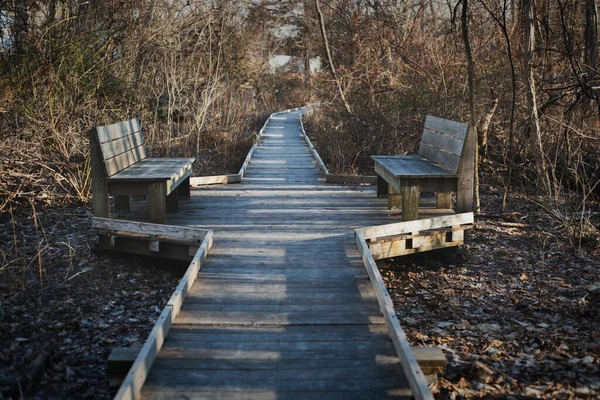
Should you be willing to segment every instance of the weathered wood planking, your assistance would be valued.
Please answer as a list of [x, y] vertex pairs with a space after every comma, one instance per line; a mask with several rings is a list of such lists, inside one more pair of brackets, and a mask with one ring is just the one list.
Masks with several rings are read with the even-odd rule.
[[[165, 223], [167, 211], [177, 211], [179, 195], [189, 198], [189, 178], [192, 173], [192, 164], [195, 159], [148, 158], [138, 118], [111, 125], [97, 127], [89, 131], [90, 142], [92, 186], [94, 215], [97, 217], [110, 218], [109, 194], [116, 197], [115, 204], [117, 211], [129, 211], [129, 195], [144, 195], [149, 197], [151, 222]], [[181, 185], [181, 192], [177, 189]]]
[[180, 312], [181, 305], [190, 288], [196, 279], [198, 272], [212, 245], [212, 232], [208, 231], [200, 230], [204, 237], [202, 242], [191, 263], [168, 303], [163, 310], [144, 345], [139, 352], [125, 379], [115, 397], [115, 400], [137, 400], [154, 361], [162, 347], [175, 318]]
[[385, 211], [386, 199], [375, 199], [373, 187], [326, 185], [299, 128], [298, 112], [274, 114], [264, 128], [260, 140], [248, 161], [241, 184], [206, 187], [192, 191], [192, 201], [181, 204], [178, 214], [169, 215], [169, 222], [187, 226], [210, 227], [214, 233], [214, 245], [194, 285], [177, 288], [187, 293], [184, 302], [172, 307], [181, 310], [175, 318], [141, 392], [143, 398], [298, 398], [408, 398], [414, 394], [396, 351], [397, 338], [391, 337], [374, 289], [355, 244], [351, 229], [399, 220], [398, 213]]
[[465, 212], [472, 211], [474, 180], [474, 147], [475, 133], [469, 125], [431, 116], [427, 116], [418, 155], [392, 156], [378, 156], [372, 157], [375, 162], [375, 170], [378, 176], [378, 183], [381, 187], [378, 191], [378, 196], [389, 190], [392, 195], [394, 189], [403, 195], [402, 203], [403, 221], [418, 219], [418, 202], [419, 192], [436, 192], [439, 196], [437, 208], [448, 208], [452, 205], [450, 192], [455, 192], [457, 196], [457, 212]]

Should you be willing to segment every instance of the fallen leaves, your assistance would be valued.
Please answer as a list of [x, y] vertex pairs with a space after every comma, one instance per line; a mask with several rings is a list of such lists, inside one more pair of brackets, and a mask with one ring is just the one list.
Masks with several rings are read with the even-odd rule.
[[475, 398], [542, 398], [547, 399], [600, 398], [600, 259], [591, 255], [576, 257], [553, 225], [541, 215], [527, 215], [523, 205], [520, 223], [505, 222], [496, 218], [480, 219], [458, 260], [448, 257], [436, 260], [430, 253], [425, 257], [406, 257], [393, 260], [382, 273], [394, 301], [397, 314], [413, 346], [438, 346], [444, 350], [448, 361], [446, 373], [434, 389], [437, 399]]

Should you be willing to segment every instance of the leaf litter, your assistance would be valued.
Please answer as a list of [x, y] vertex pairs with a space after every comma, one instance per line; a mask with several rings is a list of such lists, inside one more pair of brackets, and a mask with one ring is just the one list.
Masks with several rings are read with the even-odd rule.
[[[524, 212], [501, 215], [488, 212], [493, 205], [477, 219], [477, 227], [468, 233], [467, 243], [457, 251], [441, 251], [387, 260], [382, 273], [394, 302], [397, 314], [412, 346], [438, 346], [446, 353], [447, 367], [444, 375], [432, 389], [437, 399], [483, 398], [488, 399], [600, 399], [600, 245], [596, 237], [580, 256], [576, 256], [552, 220], [521, 203], [519, 207]], [[488, 193], [484, 200], [493, 203], [493, 194]]]

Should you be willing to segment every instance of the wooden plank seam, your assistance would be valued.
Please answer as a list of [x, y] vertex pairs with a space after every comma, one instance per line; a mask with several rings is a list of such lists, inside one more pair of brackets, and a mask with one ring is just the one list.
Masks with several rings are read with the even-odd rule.
[[184, 298], [196, 279], [202, 263], [206, 257], [213, 243], [213, 234], [211, 230], [208, 231], [200, 229], [198, 230], [206, 233], [203, 240], [190, 265], [158, 319], [148, 338], [140, 351], [115, 397], [114, 400], [136, 400], [140, 398], [141, 391], [153, 363], [161, 348], [173, 322], [180, 311]]

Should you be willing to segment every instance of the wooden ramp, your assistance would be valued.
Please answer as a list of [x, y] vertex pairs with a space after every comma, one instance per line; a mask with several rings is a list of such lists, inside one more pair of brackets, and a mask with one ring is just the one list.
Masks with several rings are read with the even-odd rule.
[[[168, 335], [149, 372], [141, 393], [144, 399], [333, 399], [411, 398], [412, 393], [386, 326], [374, 291], [354, 241], [354, 228], [396, 222], [398, 217], [391, 218], [384, 199], [376, 199], [375, 188], [363, 186], [337, 186], [326, 184], [302, 135], [298, 111], [272, 115], [240, 184], [206, 187], [192, 191], [192, 201], [182, 203], [177, 214], [169, 215], [168, 223], [172, 225], [192, 226], [213, 230], [213, 246], [169, 331]], [[433, 215], [449, 211], [433, 209]]]

